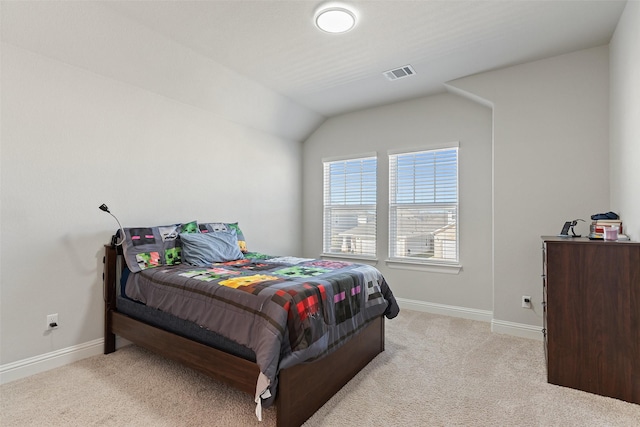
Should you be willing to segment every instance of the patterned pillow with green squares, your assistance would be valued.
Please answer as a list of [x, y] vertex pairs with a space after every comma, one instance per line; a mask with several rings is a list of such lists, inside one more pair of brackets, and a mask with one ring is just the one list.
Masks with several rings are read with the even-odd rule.
[[133, 227], [124, 229], [125, 240], [123, 246], [124, 257], [128, 267], [131, 272], [135, 272], [164, 265], [176, 265], [182, 263], [182, 245], [179, 237], [180, 233], [198, 233], [197, 221], [192, 221], [187, 223], [181, 223], [163, 226], [141, 227]]

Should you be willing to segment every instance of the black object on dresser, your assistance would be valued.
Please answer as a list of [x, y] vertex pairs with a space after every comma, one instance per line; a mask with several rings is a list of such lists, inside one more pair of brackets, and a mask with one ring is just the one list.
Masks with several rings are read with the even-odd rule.
[[548, 382], [640, 404], [640, 243], [625, 242], [592, 241], [585, 238], [560, 238], [543, 236], [543, 292], [545, 347]]

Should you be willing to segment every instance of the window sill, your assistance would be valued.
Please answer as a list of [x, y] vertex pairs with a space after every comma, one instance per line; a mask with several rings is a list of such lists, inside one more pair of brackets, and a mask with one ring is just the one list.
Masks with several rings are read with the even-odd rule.
[[339, 259], [346, 260], [354, 262], [364, 263], [372, 265], [376, 265], [378, 263], [378, 259], [374, 257], [353, 255], [351, 254], [341, 254], [323, 253], [319, 256], [323, 259], [327, 258], [334, 259]]
[[458, 264], [446, 264], [422, 262], [418, 262], [393, 259], [387, 259], [385, 262], [389, 268], [410, 270], [441, 273], [448, 274], [458, 274], [462, 269], [462, 265]]

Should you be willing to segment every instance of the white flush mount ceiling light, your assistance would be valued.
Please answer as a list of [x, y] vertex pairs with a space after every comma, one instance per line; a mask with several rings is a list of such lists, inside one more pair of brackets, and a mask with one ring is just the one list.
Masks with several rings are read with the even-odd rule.
[[343, 33], [352, 29], [356, 24], [356, 16], [354, 12], [346, 7], [341, 5], [325, 5], [319, 9], [315, 16], [315, 22], [317, 27], [323, 31], [330, 33]]

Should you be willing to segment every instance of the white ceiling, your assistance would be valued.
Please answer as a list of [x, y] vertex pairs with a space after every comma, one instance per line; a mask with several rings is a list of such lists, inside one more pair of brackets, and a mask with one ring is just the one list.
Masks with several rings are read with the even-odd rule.
[[[261, 84], [326, 117], [350, 111], [444, 91], [444, 82], [476, 73], [608, 43], [624, 7], [625, 1], [556, 1], [490, 1], [396, 0], [344, 1], [355, 9], [359, 19], [357, 26], [348, 33], [339, 35], [320, 32], [313, 24], [314, 12], [324, 2], [301, 0], [223, 1], [219, 0], [199, 1], [174, 0], [170, 1], [116, 1], [107, 3], [111, 9]], [[417, 71], [414, 77], [389, 82], [381, 73], [409, 64]]]

